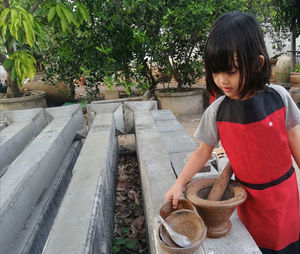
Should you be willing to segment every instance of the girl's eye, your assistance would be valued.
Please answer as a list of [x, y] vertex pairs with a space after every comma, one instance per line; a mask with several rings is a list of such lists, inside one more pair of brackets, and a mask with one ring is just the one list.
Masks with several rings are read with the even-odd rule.
[[234, 70], [228, 71], [229, 76], [230, 75], [232, 75], [236, 73], [237, 71], [237, 69], [232, 69]]

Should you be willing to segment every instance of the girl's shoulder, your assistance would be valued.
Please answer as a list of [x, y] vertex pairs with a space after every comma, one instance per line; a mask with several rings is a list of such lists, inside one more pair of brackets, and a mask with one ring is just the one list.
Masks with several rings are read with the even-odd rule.
[[223, 95], [219, 97], [212, 103], [211, 103], [207, 109], [208, 112], [216, 112], [218, 109], [221, 103], [225, 98], [225, 95]]
[[300, 112], [297, 105], [296, 104], [292, 98], [289, 93], [284, 87], [280, 85], [269, 84], [266, 86], [277, 92], [280, 96], [282, 100], [285, 107], [286, 113], [286, 128], [289, 129], [290, 129], [299, 124], [300, 124]]
[[266, 84], [267, 87], [272, 89], [279, 93], [283, 98], [287, 96], [289, 97], [289, 93], [288, 92], [283, 86], [274, 84]]

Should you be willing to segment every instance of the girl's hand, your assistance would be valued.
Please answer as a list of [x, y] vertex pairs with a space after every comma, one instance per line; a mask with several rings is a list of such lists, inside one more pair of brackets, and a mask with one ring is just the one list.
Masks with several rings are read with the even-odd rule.
[[168, 191], [165, 196], [165, 202], [169, 202], [167, 201], [172, 200], [172, 204], [174, 209], [176, 209], [178, 204], [178, 201], [180, 197], [182, 194], [184, 187], [182, 186], [176, 181], [173, 185]]
[[213, 146], [211, 146], [205, 143], [201, 142], [199, 146], [191, 156], [186, 164], [184, 168], [173, 185], [168, 191], [165, 196], [165, 203], [172, 199], [172, 204], [174, 209], [176, 209], [178, 202], [179, 199], [182, 194], [184, 187], [192, 178], [205, 164], [210, 157], [213, 149]]

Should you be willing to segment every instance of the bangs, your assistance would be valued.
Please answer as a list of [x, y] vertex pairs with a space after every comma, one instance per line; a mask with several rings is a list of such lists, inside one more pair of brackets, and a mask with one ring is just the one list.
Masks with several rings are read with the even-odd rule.
[[205, 59], [205, 64], [208, 70], [212, 72], [212, 73], [225, 72], [231, 71], [233, 68], [238, 69], [238, 65], [237, 67], [234, 60], [234, 55], [236, 51], [236, 45], [226, 36], [221, 35], [221, 33], [219, 33], [214, 36], [210, 36], [210, 41], [207, 45]]

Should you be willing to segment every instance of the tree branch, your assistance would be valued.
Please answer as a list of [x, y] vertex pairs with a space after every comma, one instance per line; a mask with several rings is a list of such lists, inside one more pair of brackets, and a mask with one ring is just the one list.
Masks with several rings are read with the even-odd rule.
[[4, 8], [10, 8], [10, 5], [8, 0], [3, 0]]
[[2, 54], [0, 54], [0, 63], [2, 66], [5, 60], [6, 60], [6, 56]]
[[41, 3], [42, 2], [44, 1], [42, 0], [37, 0], [32, 7], [30, 11], [32, 14], [35, 12]]

